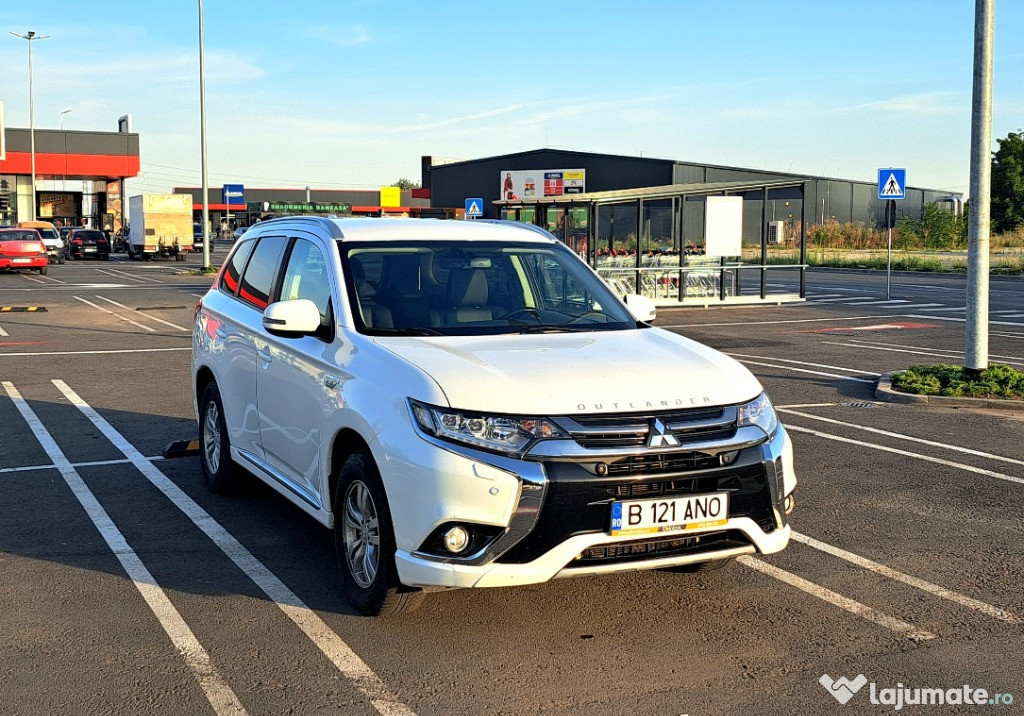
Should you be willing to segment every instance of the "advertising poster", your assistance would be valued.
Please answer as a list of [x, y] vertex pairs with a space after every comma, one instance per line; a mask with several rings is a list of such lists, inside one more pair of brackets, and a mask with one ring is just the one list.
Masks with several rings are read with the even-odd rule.
[[501, 199], [527, 201], [532, 199], [569, 194], [580, 194], [585, 192], [585, 169], [554, 169], [550, 170], [505, 170], [500, 173]]

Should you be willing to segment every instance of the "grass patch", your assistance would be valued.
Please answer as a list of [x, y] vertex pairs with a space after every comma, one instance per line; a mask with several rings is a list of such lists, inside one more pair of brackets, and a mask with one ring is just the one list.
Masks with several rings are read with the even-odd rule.
[[219, 273], [220, 267], [211, 265], [210, 267], [200, 267], [182, 272], [183, 274], [197, 276]]
[[901, 392], [923, 395], [931, 395], [955, 397], [994, 398], [1013, 400], [1024, 400], [1024, 372], [1003, 364], [994, 363], [976, 376], [969, 375], [962, 366], [946, 364], [922, 365], [912, 366], [904, 372], [893, 375], [891, 381], [892, 388]]

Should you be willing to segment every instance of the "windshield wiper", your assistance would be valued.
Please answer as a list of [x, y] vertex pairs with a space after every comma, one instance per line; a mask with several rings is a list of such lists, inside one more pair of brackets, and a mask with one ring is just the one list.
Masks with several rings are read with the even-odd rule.
[[373, 335], [404, 336], [442, 336], [443, 334], [430, 328], [424, 327], [385, 328], [377, 328], [375, 327], [370, 329]]
[[578, 325], [533, 325], [524, 327], [516, 332], [522, 334], [560, 333], [563, 332], [588, 332], [596, 329], [594, 324], [582, 326]]

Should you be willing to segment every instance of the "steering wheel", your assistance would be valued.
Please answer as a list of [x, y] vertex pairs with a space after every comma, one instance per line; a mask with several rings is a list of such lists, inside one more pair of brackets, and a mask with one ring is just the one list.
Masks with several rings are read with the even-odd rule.
[[535, 319], [539, 323], [541, 323], [541, 318], [537, 309], [533, 308], [522, 308], [513, 310], [499, 317], [499, 320], [512, 320], [518, 316], [523, 315], [527, 315]]

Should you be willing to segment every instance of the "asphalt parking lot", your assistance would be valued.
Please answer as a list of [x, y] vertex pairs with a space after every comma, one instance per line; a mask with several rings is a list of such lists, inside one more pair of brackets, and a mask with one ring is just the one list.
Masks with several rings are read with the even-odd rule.
[[[161, 460], [161, 449], [171, 440], [197, 437], [187, 371], [194, 304], [211, 281], [172, 261], [142, 263], [110, 260], [52, 266], [47, 276], [0, 273], [0, 341], [0, 655], [0, 713], [63, 713], [705, 714], [884, 713], [895, 688], [986, 689], [998, 713], [1015, 713], [1024, 701], [1024, 510], [1024, 410], [977, 410], [879, 403], [873, 393], [878, 374], [916, 363], [963, 360], [963, 277], [899, 274], [887, 299], [883, 274], [816, 271], [808, 274], [808, 303], [782, 306], [660, 310], [657, 324], [717, 347], [747, 365], [767, 388], [793, 438], [798, 476], [794, 542], [781, 554], [749, 558], [705, 576], [647, 572], [557, 581], [535, 587], [434, 593], [420, 610], [390, 621], [357, 617], [342, 598], [330, 534], [255, 482], [230, 498], [206, 492], [196, 458]], [[993, 359], [1024, 369], [1024, 279], [993, 280], [990, 350]], [[914, 711], [971, 712], [981, 707], [948, 705]], [[844, 676], [853, 687], [821, 685]]]

